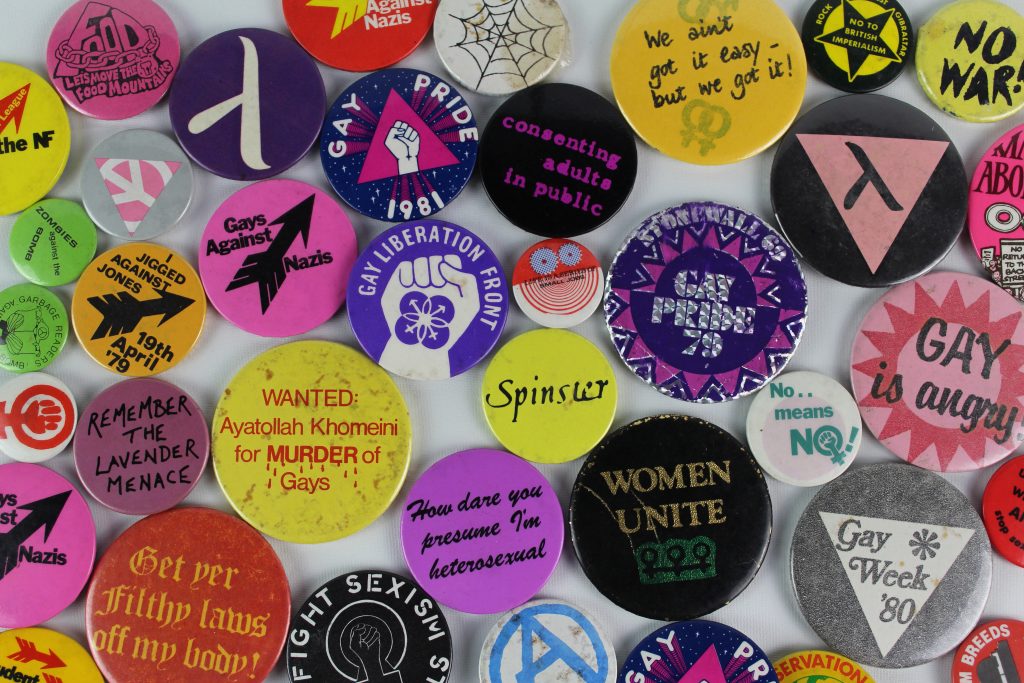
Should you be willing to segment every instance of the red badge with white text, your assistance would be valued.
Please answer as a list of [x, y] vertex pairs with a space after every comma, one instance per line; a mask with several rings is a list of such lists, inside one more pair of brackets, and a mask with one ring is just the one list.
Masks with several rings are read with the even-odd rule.
[[960, 645], [955, 654], [952, 667], [952, 683], [1021, 683], [1024, 679], [1024, 622], [1013, 620], [998, 620], [981, 625]]
[[16, 377], [0, 386], [0, 450], [11, 458], [22, 462], [37, 463], [47, 460], [62, 452], [71, 440], [76, 425], [77, 409], [73, 395], [66, 385], [55, 378], [43, 373], [30, 373]]
[[998, 553], [1013, 564], [1024, 567], [1024, 456], [1018, 456], [1003, 464], [989, 480], [984, 493], [982, 505], [982, 517], [992, 544]]
[[603, 272], [597, 258], [583, 245], [570, 239], [548, 239], [534, 244], [521, 255], [513, 272], [513, 292], [517, 302], [524, 314], [538, 324], [553, 328], [569, 328], [582, 323], [596, 310], [603, 297]]

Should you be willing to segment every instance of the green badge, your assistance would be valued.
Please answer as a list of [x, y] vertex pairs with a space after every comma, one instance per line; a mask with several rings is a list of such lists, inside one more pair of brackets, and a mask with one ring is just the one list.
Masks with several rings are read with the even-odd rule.
[[78, 203], [67, 200], [50, 198], [40, 201], [23, 212], [13, 225], [10, 237], [10, 257], [16, 269], [29, 281], [46, 286], [58, 286], [75, 281], [95, 255], [97, 244], [96, 228], [86, 212]]
[[39, 371], [50, 364], [62, 350], [66, 342], [69, 328], [68, 318], [65, 306], [53, 292], [35, 284], [19, 284], [0, 291], [0, 369], [20, 373]]

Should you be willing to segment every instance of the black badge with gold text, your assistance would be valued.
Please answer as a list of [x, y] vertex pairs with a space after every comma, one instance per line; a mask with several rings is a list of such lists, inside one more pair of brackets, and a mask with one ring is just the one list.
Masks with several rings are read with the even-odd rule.
[[615, 431], [591, 452], [577, 477], [570, 500], [570, 525], [574, 547], [584, 572], [597, 589], [618, 606], [643, 617], [669, 621], [694, 619], [728, 604], [745, 589], [760, 568], [768, 548], [772, 524], [771, 502], [764, 477], [751, 455], [736, 439], [715, 425], [696, 418], [674, 415], [643, 418]]

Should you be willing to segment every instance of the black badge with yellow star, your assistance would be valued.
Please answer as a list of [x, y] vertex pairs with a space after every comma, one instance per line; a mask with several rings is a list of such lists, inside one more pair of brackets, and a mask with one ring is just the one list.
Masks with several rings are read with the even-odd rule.
[[906, 11], [896, 0], [815, 0], [803, 22], [802, 37], [809, 65], [820, 78], [833, 87], [852, 93], [865, 93], [879, 89], [895, 79], [909, 60], [913, 46], [913, 30]]

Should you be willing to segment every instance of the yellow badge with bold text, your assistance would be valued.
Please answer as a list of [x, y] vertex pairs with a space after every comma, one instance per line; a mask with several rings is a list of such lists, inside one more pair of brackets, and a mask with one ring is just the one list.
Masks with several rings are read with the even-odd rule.
[[588, 453], [606, 434], [613, 420], [617, 403], [617, 387], [611, 366], [602, 352], [586, 338], [565, 330], [543, 329], [524, 333], [509, 342], [496, 353], [485, 374], [482, 390], [483, 409], [488, 423], [498, 440], [510, 451], [526, 459], [540, 463], [563, 463]]
[[611, 77], [615, 96], [624, 114], [639, 136], [662, 153], [690, 163], [710, 165], [732, 163], [758, 154], [777, 140], [793, 121], [801, 105], [807, 80], [807, 66], [801, 39], [789, 19], [772, 0], [639, 0], [620, 25], [611, 53]]
[[59, 632], [44, 628], [21, 628], [0, 632], [0, 680], [28, 683], [103, 683], [103, 678], [89, 653], [75, 640]]
[[875, 683], [874, 679], [857, 663], [841, 655], [825, 651], [815, 650], [807, 650], [793, 653], [777, 660], [774, 665], [780, 683]]

